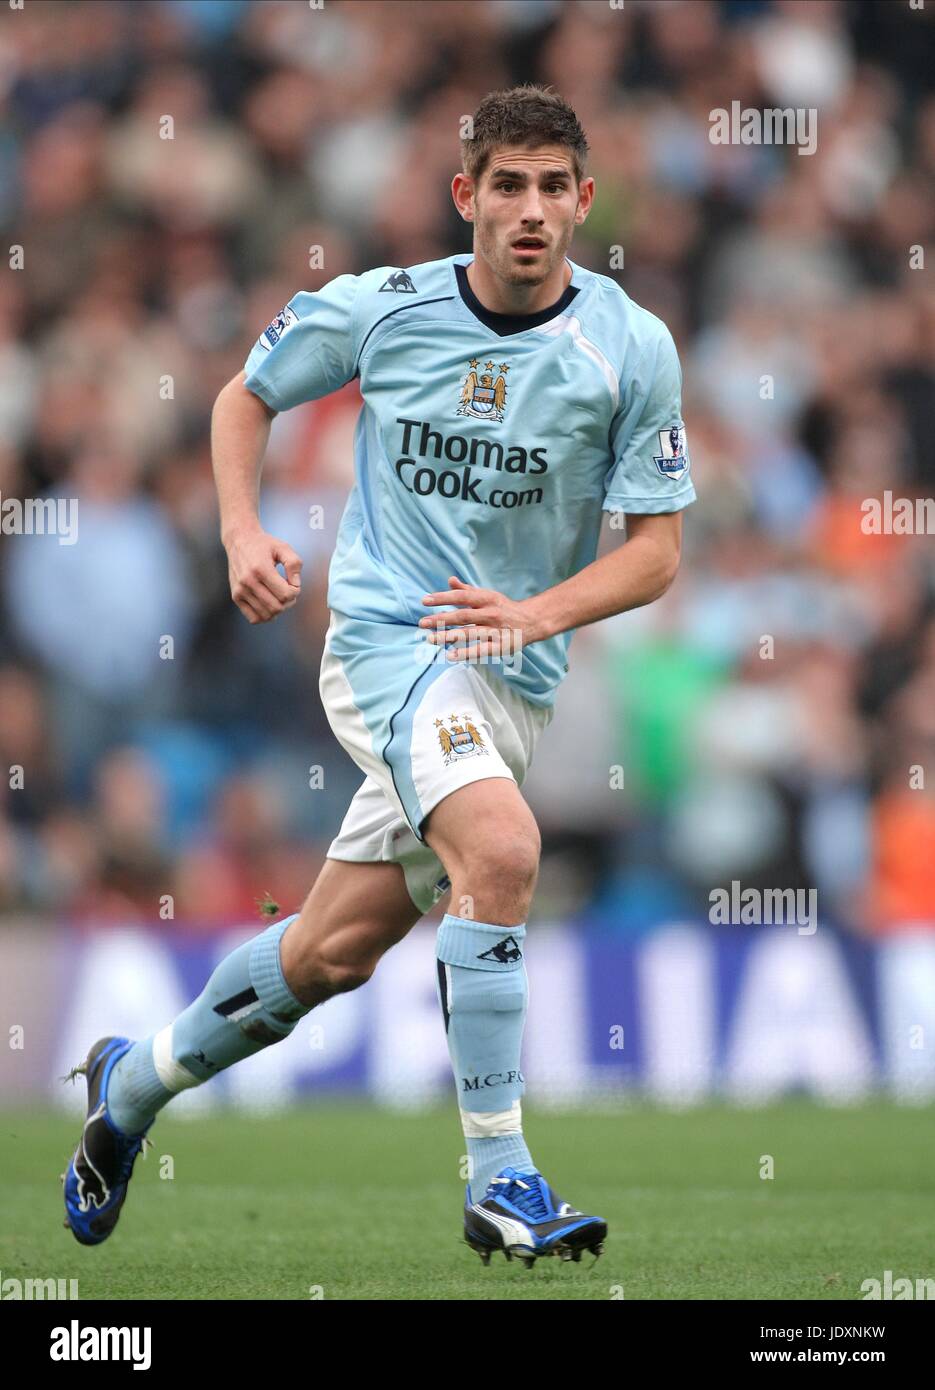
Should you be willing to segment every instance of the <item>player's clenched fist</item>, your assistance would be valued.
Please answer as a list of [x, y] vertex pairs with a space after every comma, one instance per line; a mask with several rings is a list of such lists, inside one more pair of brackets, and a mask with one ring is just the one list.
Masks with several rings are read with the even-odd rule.
[[[240, 610], [251, 624], [269, 621], [294, 605], [300, 593], [302, 560], [288, 544], [257, 528], [248, 532], [235, 534], [226, 543], [229, 566], [229, 576], [232, 598]], [[286, 572], [284, 579], [276, 565], [281, 564]]]

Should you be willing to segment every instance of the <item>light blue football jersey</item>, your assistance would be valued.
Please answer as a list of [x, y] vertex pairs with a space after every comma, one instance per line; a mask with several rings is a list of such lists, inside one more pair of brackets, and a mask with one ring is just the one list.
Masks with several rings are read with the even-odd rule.
[[[325, 396], [357, 377], [364, 402], [355, 432], [355, 484], [343, 514], [329, 575], [328, 606], [342, 619], [357, 620], [370, 641], [379, 624], [414, 626], [428, 613], [423, 596], [447, 589], [450, 575], [520, 600], [554, 586], [587, 566], [596, 557], [602, 512], [673, 513], [695, 500], [681, 412], [681, 373], [672, 337], [661, 320], [632, 302], [614, 281], [570, 262], [572, 280], [557, 304], [530, 316], [494, 315], [477, 302], [467, 282], [468, 253], [402, 269], [387, 266], [335, 279], [318, 292], [298, 292], [256, 342], [245, 364], [246, 386], [276, 412]], [[517, 690], [534, 704], [549, 705], [566, 670], [570, 631], [527, 647], [507, 671]]]

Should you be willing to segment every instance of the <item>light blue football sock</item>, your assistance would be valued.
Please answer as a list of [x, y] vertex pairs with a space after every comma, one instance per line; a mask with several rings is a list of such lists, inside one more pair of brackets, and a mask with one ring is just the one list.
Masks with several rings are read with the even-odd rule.
[[457, 1088], [461, 1119], [468, 1152], [472, 1200], [480, 1200], [491, 1180], [507, 1165], [522, 1171], [536, 1171], [522, 1134], [521, 1103], [525, 1082], [519, 1065], [528, 996], [526, 972], [522, 953], [525, 925], [505, 927], [446, 914], [439, 927], [437, 941], [437, 986]]
[[521, 1131], [490, 1138], [465, 1138], [470, 1165], [470, 1179], [469, 1184], [472, 1201], [481, 1201], [491, 1181], [508, 1166], [525, 1173], [537, 1171]]
[[233, 1064], [288, 1036], [310, 1008], [296, 999], [286, 983], [280, 961], [280, 940], [296, 913], [236, 949], [220, 962], [199, 997], [160, 1033], [136, 1043], [114, 1066], [107, 1089], [108, 1112], [117, 1128], [130, 1135], [145, 1130], [157, 1112], [177, 1093], [206, 1081]]

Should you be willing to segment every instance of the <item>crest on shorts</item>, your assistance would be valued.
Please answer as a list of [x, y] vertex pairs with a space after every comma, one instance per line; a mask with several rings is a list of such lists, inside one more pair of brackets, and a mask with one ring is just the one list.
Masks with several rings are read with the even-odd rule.
[[460, 403], [456, 413], [475, 418], [503, 421], [507, 392], [506, 374], [509, 370], [509, 365], [501, 362], [496, 369], [492, 360], [480, 367], [479, 359], [471, 359], [468, 373], [461, 384]]
[[446, 720], [436, 719], [435, 722], [445, 765], [449, 765], [453, 761], [475, 754], [487, 755], [488, 751], [482, 736], [469, 715], [459, 717], [453, 714]]

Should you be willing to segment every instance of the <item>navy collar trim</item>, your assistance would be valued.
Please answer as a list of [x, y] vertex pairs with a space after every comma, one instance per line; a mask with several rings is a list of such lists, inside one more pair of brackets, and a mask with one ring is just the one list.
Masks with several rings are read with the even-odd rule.
[[459, 292], [463, 301], [472, 314], [499, 336], [506, 336], [531, 329], [547, 322], [565, 309], [579, 293], [579, 288], [570, 283], [556, 302], [547, 308], [528, 315], [505, 314], [489, 310], [479, 300], [471, 288], [467, 274], [467, 266], [455, 262], [455, 270]]

